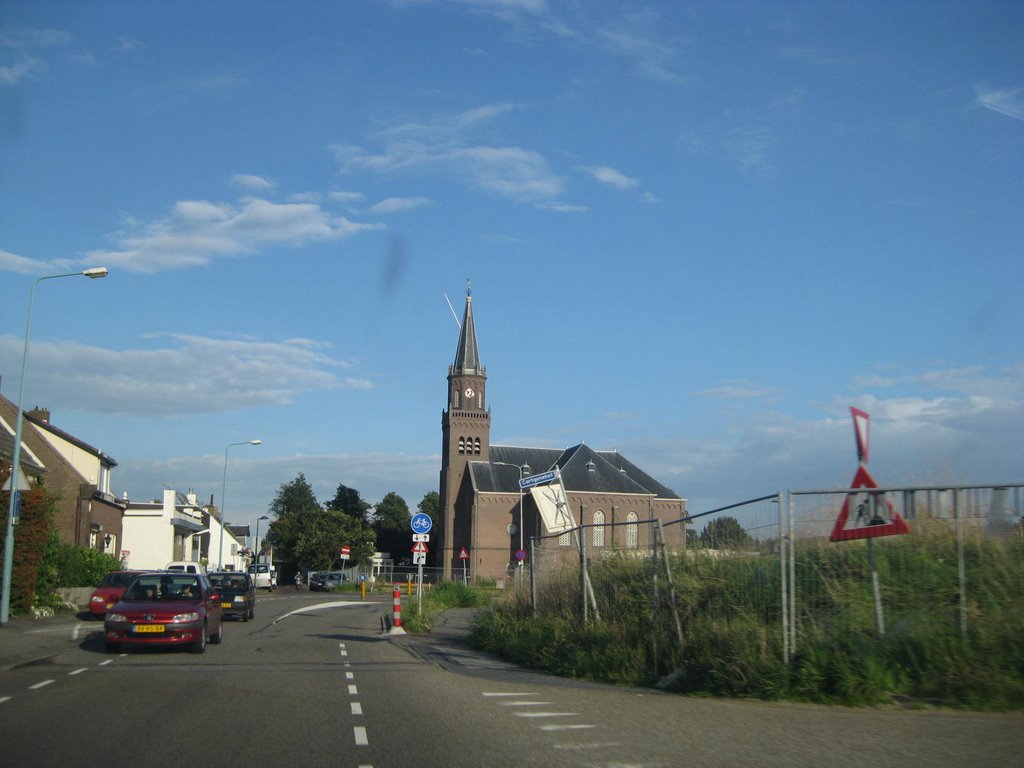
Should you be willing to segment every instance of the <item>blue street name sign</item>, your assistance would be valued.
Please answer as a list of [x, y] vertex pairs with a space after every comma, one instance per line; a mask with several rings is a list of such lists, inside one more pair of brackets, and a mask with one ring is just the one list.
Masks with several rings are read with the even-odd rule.
[[556, 477], [556, 474], [554, 470], [522, 478], [519, 482], [520, 488], [526, 488], [553, 481]]

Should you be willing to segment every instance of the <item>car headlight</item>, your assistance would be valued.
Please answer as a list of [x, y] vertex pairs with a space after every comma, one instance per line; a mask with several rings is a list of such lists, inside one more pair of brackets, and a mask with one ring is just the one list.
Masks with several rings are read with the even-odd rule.
[[108, 613], [106, 619], [109, 622], [123, 622], [123, 623], [128, 621], [127, 617], [121, 614], [115, 613]]
[[95, 595], [90, 598], [90, 602], [95, 603], [102, 603], [106, 602], [106, 598], [98, 595]]
[[174, 615], [170, 620], [172, 623], [185, 622], [193, 622], [199, 619], [199, 613], [193, 612]]

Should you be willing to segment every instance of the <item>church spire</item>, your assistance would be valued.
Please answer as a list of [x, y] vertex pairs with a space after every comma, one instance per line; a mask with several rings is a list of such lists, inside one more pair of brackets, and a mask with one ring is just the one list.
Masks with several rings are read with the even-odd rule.
[[467, 286], [464, 316], [461, 325], [460, 335], [454, 363], [449, 374], [460, 374], [483, 375], [484, 369], [480, 362], [472, 306], [471, 283], [467, 278]]

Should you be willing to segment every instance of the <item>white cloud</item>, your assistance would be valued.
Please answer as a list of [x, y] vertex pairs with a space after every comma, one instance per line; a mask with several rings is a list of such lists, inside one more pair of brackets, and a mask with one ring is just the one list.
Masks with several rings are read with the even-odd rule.
[[380, 225], [355, 223], [343, 217], [334, 216], [314, 203], [277, 204], [258, 198], [249, 198], [236, 205], [199, 200], [177, 202], [170, 216], [142, 225], [133, 225], [130, 231], [117, 233], [114, 237], [116, 249], [89, 251], [86, 261], [143, 273], [205, 265], [216, 259], [254, 253], [271, 246], [301, 247], [310, 243], [341, 240], [363, 231], [381, 229]]
[[601, 183], [612, 187], [619, 190], [626, 191], [637, 188], [640, 184], [640, 180], [635, 178], [629, 177], [617, 170], [608, 166], [581, 166], [582, 170], [588, 173], [595, 179]]
[[49, 263], [20, 256], [0, 249], [0, 271], [9, 271], [17, 273], [30, 275], [33, 274], [39, 275], [44, 274], [51, 270], [52, 264]]
[[538, 152], [523, 147], [482, 144], [472, 134], [478, 126], [505, 114], [517, 106], [501, 102], [464, 111], [450, 118], [426, 123], [405, 123], [381, 132], [378, 137], [383, 145], [377, 153], [356, 145], [336, 145], [331, 148], [342, 175], [363, 172], [393, 174], [401, 171], [440, 172], [468, 184], [516, 202], [548, 207], [557, 202], [564, 189], [564, 180], [551, 169], [546, 159]]
[[403, 198], [393, 197], [380, 201], [369, 208], [370, 212], [377, 214], [387, 214], [412, 210], [435, 204], [429, 198], [421, 197]]
[[984, 89], [980, 86], [976, 86], [975, 90], [978, 103], [985, 108], [1014, 119], [1024, 121], [1024, 88]]
[[276, 185], [271, 181], [261, 176], [249, 174], [234, 174], [229, 178], [232, 185], [248, 191], [257, 192], [273, 189]]
[[[168, 417], [190, 414], [219, 413], [266, 405], [286, 405], [302, 393], [329, 390], [374, 388], [369, 378], [342, 374], [353, 367], [353, 362], [331, 357], [325, 344], [307, 339], [264, 341], [214, 338], [171, 333], [149, 334], [150, 347], [114, 351], [76, 342], [40, 341], [32, 343], [32, 362], [35, 396], [42, 402], [62, 403], [62, 408], [131, 416]], [[0, 370], [17, 371], [22, 340], [9, 335], [0, 337]]]

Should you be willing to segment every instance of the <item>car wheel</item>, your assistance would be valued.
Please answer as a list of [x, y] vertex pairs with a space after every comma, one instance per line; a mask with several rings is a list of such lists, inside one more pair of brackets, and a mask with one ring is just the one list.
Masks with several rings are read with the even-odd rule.
[[200, 638], [189, 649], [194, 653], [201, 654], [205, 652], [207, 640], [205, 624], [200, 633]]
[[251, 607], [248, 614], [248, 618], [251, 620], [254, 619], [254, 607]]
[[219, 644], [223, 642], [224, 629], [223, 625], [223, 621], [221, 621], [217, 634], [210, 638], [210, 644]]
[[250, 611], [246, 610], [242, 615], [242, 618], [243, 622], [248, 622], [250, 619]]

